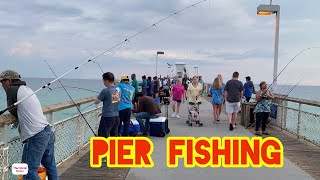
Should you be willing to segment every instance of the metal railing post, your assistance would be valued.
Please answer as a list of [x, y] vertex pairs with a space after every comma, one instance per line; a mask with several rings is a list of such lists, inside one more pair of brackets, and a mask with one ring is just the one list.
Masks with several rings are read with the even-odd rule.
[[54, 122], [54, 112], [50, 112], [49, 115], [49, 122], [51, 126], [52, 131], [55, 131]]
[[95, 130], [97, 133], [99, 126], [100, 123], [99, 118], [99, 114], [98, 107], [99, 107], [97, 103], [95, 106], [96, 109], [95, 110], [96, 123]]
[[[79, 113], [77, 120], [77, 146], [78, 152], [77, 152], [79, 155], [82, 147], [82, 130], [81, 121], [82, 117]], [[80, 109], [80, 105], [78, 105], [79, 110]]]
[[301, 105], [303, 104], [299, 103], [299, 109], [298, 116], [297, 131], [297, 138], [300, 138], [300, 133], [301, 119]]
[[8, 142], [7, 129], [8, 125], [4, 125], [1, 129], [1, 135], [3, 143], [3, 145], [0, 150], [1, 150], [2, 157], [1, 168], [0, 166], [1, 174], [1, 178], [4, 179], [8, 179], [9, 171], [9, 159], [8, 155], [9, 149]]

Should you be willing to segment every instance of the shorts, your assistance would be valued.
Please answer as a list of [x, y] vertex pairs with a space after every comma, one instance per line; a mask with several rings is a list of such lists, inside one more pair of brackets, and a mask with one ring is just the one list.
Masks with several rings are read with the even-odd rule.
[[183, 101], [181, 100], [177, 100], [173, 98], [173, 101], [177, 101], [175, 102], [180, 103]]
[[198, 104], [199, 105], [203, 103], [201, 102], [195, 103], [193, 102], [189, 102], [189, 105], [193, 105]]
[[238, 112], [240, 108], [240, 102], [231, 103], [227, 102], [226, 103], [226, 112], [229, 113], [238, 113]]

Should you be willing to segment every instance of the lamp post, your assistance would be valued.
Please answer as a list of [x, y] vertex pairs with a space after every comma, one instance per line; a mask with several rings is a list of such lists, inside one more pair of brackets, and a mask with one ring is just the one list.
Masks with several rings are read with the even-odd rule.
[[159, 54], [164, 55], [164, 52], [162, 51], [158, 51], [156, 55], [156, 77], [157, 75], [158, 61], [158, 56]]
[[272, 0], [270, 1], [270, 5], [262, 5], [262, 4], [257, 7], [257, 14], [260, 16], [269, 16], [272, 14], [276, 14], [275, 30], [275, 34], [274, 51], [274, 66], [273, 79], [274, 81], [273, 86], [272, 88], [275, 93], [277, 84], [278, 64], [278, 54], [279, 36], [279, 30], [280, 12], [280, 6], [278, 5], [272, 5]]

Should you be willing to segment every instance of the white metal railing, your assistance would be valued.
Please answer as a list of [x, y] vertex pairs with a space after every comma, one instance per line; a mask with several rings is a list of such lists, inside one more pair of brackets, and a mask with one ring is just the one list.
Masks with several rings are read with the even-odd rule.
[[[48, 120], [55, 134], [55, 155], [57, 166], [61, 165], [73, 155], [79, 153], [81, 149], [85, 147], [90, 141], [90, 137], [94, 136], [89, 127], [84, 120], [80, 114], [72, 116], [60, 121], [55, 121], [54, 114], [57, 112], [67, 109], [75, 107], [72, 102], [67, 102], [49, 106], [43, 107], [44, 113], [50, 116]], [[21, 161], [23, 147], [19, 137], [15, 137], [9, 140], [8, 132], [8, 128], [11, 123], [14, 122], [14, 118], [8, 114], [4, 116], [0, 116], [0, 129], [2, 141], [0, 145], [0, 176], [2, 180], [11, 179], [17, 179], [17, 176], [12, 175], [10, 168], [13, 163], [17, 163]], [[101, 107], [96, 107], [91, 110], [84, 112], [83, 114], [86, 119], [91, 127], [97, 132], [99, 120], [98, 116], [101, 112]], [[75, 101], [77, 106], [81, 108], [81, 104], [82, 105], [94, 102], [94, 97], [90, 98], [80, 99]]]

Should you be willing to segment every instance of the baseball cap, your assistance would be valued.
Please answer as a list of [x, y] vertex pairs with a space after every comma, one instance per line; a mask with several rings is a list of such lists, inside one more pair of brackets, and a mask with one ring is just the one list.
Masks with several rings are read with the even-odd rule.
[[5, 70], [7, 71], [3, 71], [0, 75], [0, 81], [1, 81], [5, 79], [20, 79], [21, 77], [18, 73], [12, 70]]
[[129, 80], [129, 76], [125, 74], [121, 76], [121, 80]]

